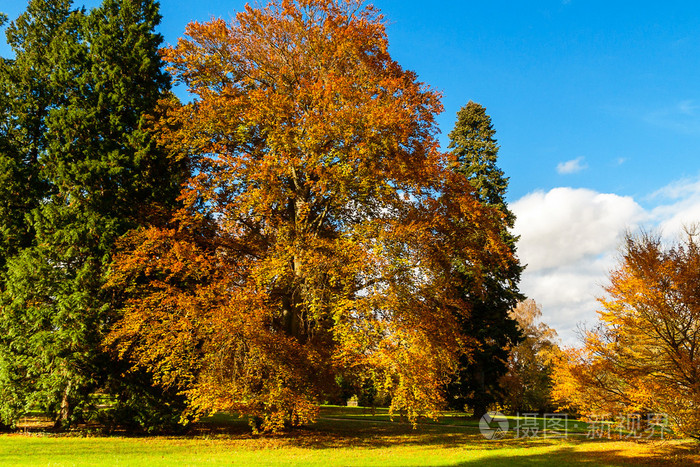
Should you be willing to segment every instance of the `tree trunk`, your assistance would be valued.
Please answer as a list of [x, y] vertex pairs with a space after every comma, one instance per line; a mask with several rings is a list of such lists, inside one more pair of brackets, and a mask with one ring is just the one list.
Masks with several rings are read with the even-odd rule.
[[479, 362], [474, 370], [473, 375], [477, 383], [476, 387], [474, 391], [474, 396], [472, 402], [473, 415], [471, 416], [475, 419], [479, 419], [485, 415], [487, 411], [485, 379], [485, 373], [481, 362]]
[[60, 411], [57, 419], [55, 423], [55, 428], [59, 429], [67, 427], [72, 413], [72, 407], [69, 399], [70, 393], [72, 386], [72, 381], [69, 380], [67, 385], [64, 391], [61, 403]]

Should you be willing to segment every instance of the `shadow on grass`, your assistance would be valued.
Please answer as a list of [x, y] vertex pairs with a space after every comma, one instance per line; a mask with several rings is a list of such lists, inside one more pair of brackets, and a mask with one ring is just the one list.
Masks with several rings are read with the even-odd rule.
[[[496, 456], [489, 457], [487, 462], [489, 466], [569, 465], [621, 466], [640, 465], [649, 465], [653, 466], [664, 465], [700, 465], [700, 454], [696, 446], [676, 443], [650, 442], [637, 447], [633, 441], [605, 441], [591, 441], [569, 442], [565, 445], [560, 445], [544, 452], [528, 452], [529, 447], [534, 450], [536, 445], [530, 446], [524, 445], [517, 455], [500, 453]], [[479, 460], [459, 462], [451, 465], [462, 466], [481, 465], [485, 462]]]
[[441, 447], [454, 447], [457, 443], [485, 441], [475, 426], [442, 425], [435, 423], [421, 423], [415, 428], [408, 422], [396, 420], [392, 421], [382, 416], [367, 419], [347, 417], [338, 414], [326, 412], [313, 424], [273, 434], [253, 435], [246, 419], [224, 414], [218, 414], [194, 425], [185, 437], [230, 437], [238, 439], [261, 439], [272, 440], [285, 444], [314, 449], [351, 448], [378, 448], [394, 446], [398, 444], [407, 445]]
[[[502, 466], [525, 465], [609, 465], [613, 466], [636, 465], [700, 465], [700, 449], [696, 443], [671, 441], [642, 441], [590, 440], [582, 436], [574, 436], [563, 439], [548, 439], [506, 438], [498, 440], [486, 440], [475, 426], [419, 425], [415, 430], [409, 423], [343, 420], [329, 419], [320, 419], [312, 426], [286, 433], [279, 438], [296, 446], [319, 450], [345, 448], [381, 449], [401, 445], [436, 451], [438, 458], [440, 449], [477, 450], [486, 456], [488, 465]], [[478, 460], [459, 462], [452, 465], [481, 465], [486, 460], [482, 455]]]
[[[565, 439], [547, 439], [507, 438], [496, 440], [486, 440], [475, 425], [431, 424], [420, 424], [415, 430], [410, 423], [396, 421], [392, 422], [374, 419], [339, 418], [339, 414], [325, 412], [317, 422], [309, 426], [290, 430], [283, 433], [258, 437], [251, 434], [244, 420], [220, 420], [220, 435], [225, 433], [238, 439], [257, 438], [273, 441], [277, 444], [319, 450], [346, 448], [379, 449], [399, 446], [435, 450], [438, 460], [442, 449], [476, 451], [480, 453], [477, 459], [453, 464], [466, 466], [486, 463], [497, 466], [532, 465], [700, 465], [700, 448], [696, 443], [673, 441], [638, 441], [590, 440], [582, 436], [571, 436]], [[206, 422], [211, 427], [217, 425]]]
[[[312, 450], [323, 458], [325, 450], [347, 449], [350, 454], [356, 448], [362, 459], [366, 459], [369, 452], [386, 448], [399, 449], [398, 456], [405, 452], [428, 456], [415, 464], [445, 465], [480, 465], [485, 464], [497, 466], [538, 465], [700, 465], [700, 455], [697, 443], [676, 441], [644, 442], [605, 440], [589, 440], [581, 436], [571, 436], [566, 439], [547, 439], [507, 438], [487, 441], [473, 423], [461, 425], [449, 420], [422, 424], [414, 429], [411, 424], [399, 421], [387, 421], [385, 414], [372, 415], [357, 411], [324, 411], [318, 421], [311, 425], [272, 435], [253, 435], [246, 419], [224, 414], [218, 414], [192, 426], [187, 434], [166, 437], [175, 440], [222, 440], [224, 447], [234, 442], [235, 449], [256, 450], [272, 447], [276, 450], [291, 447]], [[352, 453], [347, 462], [353, 464]]]
[[408, 424], [386, 424], [376, 423], [354, 424], [348, 423], [343, 426], [321, 420], [312, 427], [287, 434], [289, 442], [297, 446], [321, 450], [327, 449], [348, 448], [380, 449], [394, 447], [398, 445], [430, 450], [435, 453], [436, 460], [440, 459], [440, 449], [475, 451], [480, 453], [475, 460], [457, 462], [449, 465], [464, 466], [486, 464], [496, 466], [542, 465], [604, 465], [617, 466], [640, 465], [700, 465], [700, 449], [695, 442], [661, 441], [644, 441], [590, 440], [584, 437], [575, 437], [564, 439], [535, 439], [513, 438], [487, 441], [476, 429], [438, 426], [421, 426], [415, 430]]

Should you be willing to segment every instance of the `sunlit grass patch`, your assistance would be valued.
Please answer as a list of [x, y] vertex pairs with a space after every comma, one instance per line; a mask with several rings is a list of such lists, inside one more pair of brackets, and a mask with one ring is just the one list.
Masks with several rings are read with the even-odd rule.
[[252, 435], [245, 419], [226, 414], [217, 414], [204, 420], [186, 436], [126, 437], [122, 436], [82, 437], [36, 433], [0, 435], [0, 465], [49, 465], [56, 466], [79, 465], [190, 466], [209, 465], [338, 465], [381, 466], [432, 465], [439, 466], [488, 464], [497, 466], [528, 465], [656, 465], [674, 462], [683, 465], [700, 463], [697, 443], [686, 440], [641, 441], [590, 440], [583, 436], [571, 436], [565, 439], [507, 437], [503, 439], [487, 440], [479, 432], [478, 421], [449, 413], [436, 422], [421, 424], [415, 429], [406, 421], [388, 421], [388, 413], [383, 409], [372, 414], [370, 409], [335, 407], [323, 407], [318, 421], [314, 424], [275, 435], [261, 436]]

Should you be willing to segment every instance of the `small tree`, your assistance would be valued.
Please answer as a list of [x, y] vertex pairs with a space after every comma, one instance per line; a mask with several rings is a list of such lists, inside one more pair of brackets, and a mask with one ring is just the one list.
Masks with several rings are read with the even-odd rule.
[[518, 304], [511, 312], [511, 317], [516, 320], [524, 339], [510, 349], [506, 374], [501, 377], [500, 384], [503, 394], [503, 402], [506, 407], [513, 412], [538, 412], [543, 413], [553, 410], [554, 402], [551, 395], [552, 383], [553, 361], [559, 353], [559, 348], [556, 342], [556, 331], [539, 321], [541, 314], [541, 310], [534, 300], [528, 299]]
[[677, 432], [700, 439], [700, 353], [700, 248], [697, 231], [690, 229], [681, 241], [667, 248], [659, 238], [651, 235], [627, 236], [619, 268], [611, 274], [611, 285], [606, 288], [608, 296], [600, 301], [603, 308], [599, 313], [600, 325], [585, 333], [582, 348], [567, 350], [556, 366], [554, 395], [566, 404], [586, 414], [599, 413], [625, 414], [636, 413], [666, 413]]

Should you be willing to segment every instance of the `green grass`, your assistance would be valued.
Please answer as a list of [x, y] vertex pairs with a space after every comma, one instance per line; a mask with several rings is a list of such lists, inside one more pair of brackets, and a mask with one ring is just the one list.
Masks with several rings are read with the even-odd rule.
[[527, 465], [656, 465], [673, 462], [684, 465], [700, 461], [696, 443], [688, 441], [639, 442], [606, 440], [588, 440], [583, 436], [571, 436], [567, 439], [514, 439], [486, 440], [480, 434], [477, 422], [449, 413], [439, 421], [420, 425], [417, 429], [399, 421], [390, 422], [388, 414], [381, 410], [373, 415], [368, 409], [356, 408], [324, 407], [318, 422], [311, 426], [272, 436], [252, 436], [245, 421], [221, 414], [206, 420], [192, 435], [177, 437], [87, 437], [38, 434], [13, 434], [0, 436], [0, 465], [62, 466], [81, 465], [137, 466], [276, 465], [332, 465], [393, 466], [424, 465], [438, 466], [487, 464], [496, 466]]
[[[551, 418], [524, 416], [508, 416], [510, 430], [515, 432], [517, 427], [521, 427], [523, 434], [534, 422], [536, 429], [529, 431], [539, 437], [554, 431], [574, 437], [588, 435], [591, 427], [588, 423], [573, 418], [569, 418], [562, 422], [564, 429], [558, 429], [552, 425]], [[390, 416], [387, 408], [379, 408], [375, 409], [359, 407], [329, 406], [321, 406], [321, 417], [339, 420], [356, 420], [390, 422], [406, 422], [398, 415]], [[478, 431], [480, 421], [472, 419], [461, 412], [444, 412], [439, 420], [425, 419], [420, 422], [424, 425], [437, 425], [457, 427], [470, 427]]]

